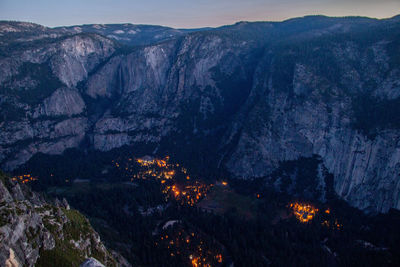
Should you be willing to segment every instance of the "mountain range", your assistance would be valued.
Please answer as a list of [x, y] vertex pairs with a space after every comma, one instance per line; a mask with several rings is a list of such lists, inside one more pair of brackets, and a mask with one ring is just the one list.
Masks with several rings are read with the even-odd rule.
[[[133, 150], [144, 151], [148, 154], [169, 153], [180, 159], [197, 164], [198, 168], [223, 169], [233, 177], [245, 179], [268, 177], [287, 162], [310, 158], [318, 158], [316, 187], [327, 188], [325, 173], [333, 174], [333, 187], [336, 194], [352, 205], [367, 212], [387, 212], [390, 208], [400, 209], [400, 45], [400, 16], [381, 20], [359, 17], [334, 18], [321, 16], [310, 16], [279, 22], [240, 22], [224, 27], [187, 30], [156, 26], [124, 24], [87, 25], [51, 28], [31, 23], [0, 21], [0, 162], [3, 169], [11, 171], [27, 163], [37, 154], [59, 155], [68, 149], [108, 151], [128, 146]], [[299, 174], [290, 174], [289, 184], [295, 187]], [[278, 178], [270, 182], [279, 185], [283, 182]]]

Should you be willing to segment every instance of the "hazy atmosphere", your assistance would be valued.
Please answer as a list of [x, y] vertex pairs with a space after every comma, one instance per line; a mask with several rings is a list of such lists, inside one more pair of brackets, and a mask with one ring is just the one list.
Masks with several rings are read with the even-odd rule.
[[71, 25], [97, 23], [117, 23], [154, 24], [180, 28], [190, 28], [231, 24], [238, 21], [256, 21], [260, 20], [279, 21], [289, 18], [302, 16], [319, 14], [331, 16], [365, 16], [381, 18], [385, 18], [393, 16], [400, 11], [400, 0], [394, 0], [285, 0], [281, 1], [273, 0], [251, 0], [247, 1], [237, 0], [220, 0], [216, 1], [206, 0], [194, 1], [172, 0], [168, 1], [154, 0], [141, 1], [115, 0], [92, 0], [80, 1], [76, 0], [64, 1], [39, 0], [35, 1], [25, 0], [0, 0], [0, 19], [26, 21], [52, 26]]

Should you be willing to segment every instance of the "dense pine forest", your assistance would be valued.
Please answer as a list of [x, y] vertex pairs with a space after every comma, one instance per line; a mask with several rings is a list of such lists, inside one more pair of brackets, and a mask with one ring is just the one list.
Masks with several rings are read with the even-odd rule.
[[[15, 178], [52, 197], [68, 199], [72, 206], [85, 214], [110, 248], [120, 251], [130, 262], [140, 266], [229, 266], [232, 262], [237, 266], [393, 266], [400, 265], [400, 231], [397, 226], [400, 221], [400, 213], [393, 210], [386, 214], [365, 214], [338, 199], [333, 192], [331, 176], [326, 174], [326, 186], [323, 190], [313, 187], [317, 174], [318, 158], [304, 159], [285, 163], [270, 176], [249, 181], [234, 178], [220, 172], [204, 176], [177, 162], [170, 156], [151, 157], [134, 155], [127, 148], [98, 156], [94, 153], [87, 155], [72, 150], [59, 157], [40, 155], [34, 158], [31, 163], [15, 172]], [[298, 170], [301, 174], [301, 182], [291, 186], [290, 175]], [[34, 168], [45, 161], [52, 169]], [[25, 169], [32, 170], [28, 175], [23, 176]]]

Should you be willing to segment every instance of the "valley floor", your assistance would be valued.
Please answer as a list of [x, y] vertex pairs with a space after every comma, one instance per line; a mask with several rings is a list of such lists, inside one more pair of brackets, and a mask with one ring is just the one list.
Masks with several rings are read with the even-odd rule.
[[[262, 179], [247, 181], [233, 179], [207, 178], [194, 174], [188, 169], [168, 157], [162, 158], [145, 157], [137, 158], [131, 155], [110, 160], [108, 164], [102, 165], [100, 169], [107, 179], [88, 179], [84, 177], [64, 179], [58, 179], [62, 182], [51, 185], [43, 178], [30, 174], [35, 178], [27, 183], [53, 197], [66, 198], [74, 208], [79, 210], [89, 217], [91, 223], [109, 248], [121, 252], [133, 265], [148, 266], [229, 266], [232, 262], [237, 266], [394, 266], [400, 265], [400, 231], [394, 222], [400, 222], [400, 214], [394, 211], [387, 214], [368, 216], [335, 198], [322, 202], [315, 199], [296, 198], [272, 188]], [[53, 177], [60, 175], [53, 173]]]

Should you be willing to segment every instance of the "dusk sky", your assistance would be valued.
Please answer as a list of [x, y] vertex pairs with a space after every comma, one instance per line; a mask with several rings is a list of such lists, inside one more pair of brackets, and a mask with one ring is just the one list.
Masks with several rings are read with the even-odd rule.
[[238, 21], [278, 21], [294, 17], [319, 14], [333, 16], [345, 16], [352, 15], [385, 18], [400, 14], [400, 0], [167, 0], [70, 0], [66, 1], [46, 0], [0, 0], [0, 20], [16, 20], [33, 22], [48, 26], [55, 26], [100, 23], [125, 23], [162, 25], [180, 28], [190, 28], [231, 24]]

